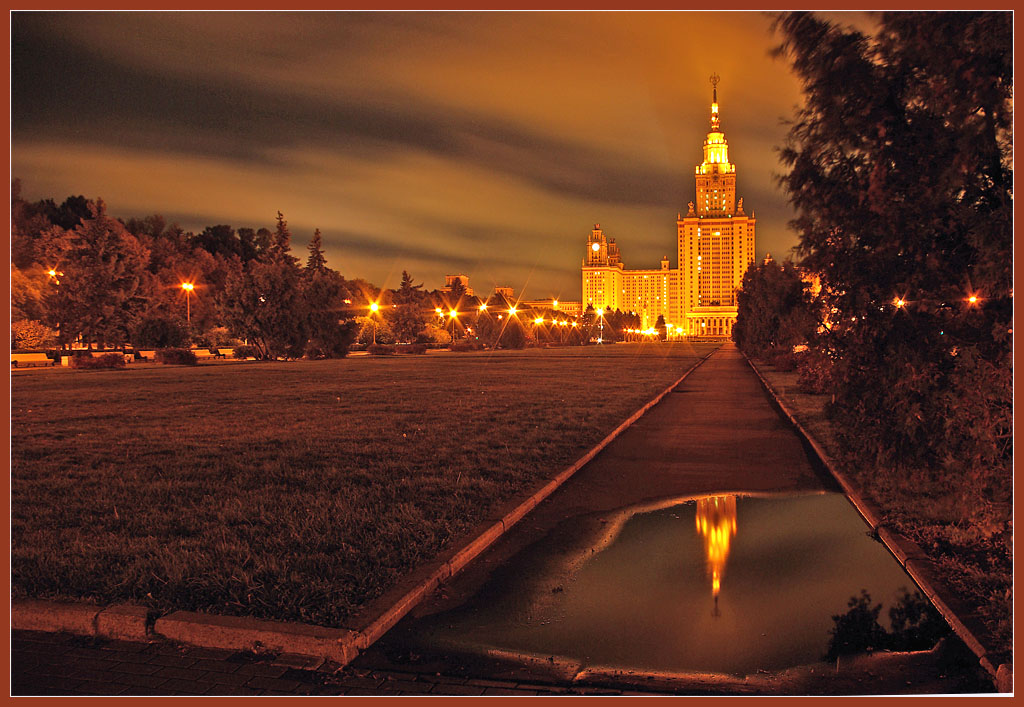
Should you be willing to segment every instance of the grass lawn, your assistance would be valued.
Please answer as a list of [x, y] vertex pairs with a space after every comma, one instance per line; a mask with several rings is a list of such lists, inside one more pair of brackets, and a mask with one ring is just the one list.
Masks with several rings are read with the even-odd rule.
[[183, 609], [335, 625], [484, 517], [488, 509], [560, 471], [717, 345], [676, 343], [270, 363], [205, 364], [195, 368], [151, 366], [112, 371], [39, 370], [12, 375], [12, 594], [17, 597], [90, 599], [101, 603], [132, 601], [163, 611]]
[[[918, 543], [941, 567], [950, 586], [976, 609], [998, 645], [990, 647], [1002, 651], [1012, 651], [1012, 536], [1009, 532], [991, 535], [956, 521], [955, 505], [963, 502], [950, 488], [948, 481], [938, 478], [930, 482], [921, 478], [907, 479], [890, 474], [881, 474], [871, 465], [846, 465], [841, 470], [859, 483], [865, 496], [886, 516], [884, 520]], [[800, 422], [839, 463], [842, 457], [824, 409], [830, 396], [808, 394], [799, 390], [796, 372], [777, 371], [770, 363], [758, 362], [758, 368]]]

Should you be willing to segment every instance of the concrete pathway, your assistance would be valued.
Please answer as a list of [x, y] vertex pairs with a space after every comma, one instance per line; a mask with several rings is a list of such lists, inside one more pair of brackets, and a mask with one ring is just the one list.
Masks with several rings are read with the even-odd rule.
[[614, 680], [588, 684], [572, 683], [553, 666], [531, 667], [507, 661], [476, 662], [447, 657], [414, 655], [405, 640], [418, 620], [467, 601], [516, 554], [571, 518], [679, 496], [737, 492], [787, 493], [835, 489], [833, 482], [814, 469], [797, 436], [773, 407], [747, 363], [731, 344], [726, 344], [685, 381], [456, 577], [415, 609], [389, 633], [348, 667], [294, 655], [257, 655], [188, 647], [165, 642], [135, 643], [22, 631], [12, 632], [12, 694], [110, 694], [471, 695], [733, 693], [770, 692], [789, 694], [888, 692], [961, 692], [973, 683], [946, 679], [959, 654], [956, 648], [905, 657], [895, 663], [866, 662], [861, 672], [846, 670], [840, 683], [833, 675], [790, 676], [757, 683], [701, 684], [647, 678], [646, 684]]
[[622, 509], [639, 506], [656, 507], [666, 499], [728, 493], [797, 495], [840, 490], [833, 478], [812, 462], [799, 437], [774, 406], [747, 362], [732, 344], [725, 344], [672, 392], [465, 569], [410, 612], [400, 623], [353, 662], [354, 668], [415, 670], [498, 679], [612, 686], [618, 689], [656, 689], [683, 694], [864, 694], [939, 693], [987, 690], [984, 680], [978, 680], [970, 652], [954, 636], [938, 651], [850, 659], [840, 675], [819, 665], [745, 678], [708, 674], [595, 674], [570, 660], [486, 649], [450, 652], [429, 638], [446, 612], [491, 604], [526, 573], [542, 575], [547, 571], [518, 565], [542, 543], [554, 558], [578, 557], [579, 548], [595, 547], [607, 533], [606, 521]]
[[209, 695], [213, 696], [276, 695], [304, 696], [311, 695], [388, 696], [434, 695], [489, 696], [668, 694], [653, 688], [645, 690], [563, 685], [548, 682], [482, 679], [447, 674], [402, 670], [343, 668], [329, 661], [296, 655], [260, 655], [186, 646], [164, 641], [140, 642], [100, 640], [61, 633], [12, 631], [11, 688], [12, 696], [61, 695]]
[[[815, 471], [796, 433], [774, 408], [752, 369], [732, 343], [724, 345], [658, 404], [612, 442], [590, 462], [446, 586], [447, 606], [466, 597], [495, 569], [569, 519], [678, 496], [693, 496], [718, 493], [790, 493], [839, 489], [833, 480]], [[412, 615], [435, 612], [439, 607], [427, 602]]]

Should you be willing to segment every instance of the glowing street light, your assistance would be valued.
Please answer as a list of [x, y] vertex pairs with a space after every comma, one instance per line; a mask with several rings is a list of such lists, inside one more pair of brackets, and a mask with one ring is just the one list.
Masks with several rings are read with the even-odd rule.
[[595, 311], [599, 318], [599, 327], [600, 331], [599, 336], [598, 343], [603, 343], [603, 321], [604, 309], [602, 308]]
[[977, 303], [978, 299], [977, 295], [971, 294], [967, 299], [968, 302], [973, 305]]
[[373, 327], [372, 340], [373, 345], [376, 345], [376, 320], [374, 316], [379, 310], [379, 304], [376, 302], [371, 302], [369, 306], [371, 322]]
[[893, 300], [893, 304], [898, 308], [903, 308], [906, 304], [905, 300], [902, 298], [898, 297]]
[[509, 310], [509, 314], [513, 316], [515, 316], [516, 315], [518, 310], [515, 306], [511, 306]]
[[181, 284], [182, 291], [183, 289], [186, 293], [187, 313], [187, 321], [190, 325], [190, 296], [194, 289], [194, 284], [190, 282], [185, 282]]
[[[57, 335], [59, 347], [63, 350], [64, 346], [62, 322], [64, 309], [63, 307], [62, 298], [58, 298], [57, 313]], [[52, 268], [46, 272], [55, 285], [60, 286], [60, 281], [57, 277], [65, 274]]]
[[452, 325], [451, 336], [453, 342], [455, 341], [457, 332], [455, 323], [458, 315], [458, 312], [454, 309], [450, 309], [448, 313], [451, 324]]
[[487, 306], [486, 301], [479, 306], [479, 310], [482, 312], [486, 311], [487, 310]]

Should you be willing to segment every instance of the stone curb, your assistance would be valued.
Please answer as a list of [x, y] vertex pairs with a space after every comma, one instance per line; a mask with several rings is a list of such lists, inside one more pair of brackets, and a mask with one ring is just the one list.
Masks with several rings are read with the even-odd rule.
[[150, 611], [144, 607], [127, 604], [120, 604], [104, 607], [78, 602], [61, 602], [37, 600], [11, 600], [11, 629], [53, 632], [68, 632], [81, 635], [91, 635], [112, 639], [146, 641], [150, 639]]
[[321, 656], [344, 665], [356, 657], [358, 650], [355, 632], [298, 623], [270, 621], [246, 617], [223, 616], [184, 611], [177, 611], [156, 620], [153, 632], [172, 641], [210, 648], [265, 651]]
[[11, 629], [62, 632], [116, 639], [144, 641], [162, 638], [204, 647], [234, 650], [262, 650], [322, 656], [345, 665], [390, 629], [428, 594], [478, 556], [649, 410], [660, 401], [719, 349], [714, 350], [697, 361], [673, 383], [634, 413], [585, 454], [476, 536], [360, 630], [330, 628], [306, 624], [180, 611], [157, 618], [145, 607], [121, 604], [104, 608], [96, 605], [35, 600], [12, 600]]
[[996, 657], [995, 653], [987, 650], [977, 637], [956, 614], [940, 592], [941, 588], [926, 575], [927, 568], [931, 563], [923, 549], [916, 543], [894, 531], [883, 522], [881, 513], [861, 496], [860, 489], [838, 470], [837, 465], [813, 436], [797, 419], [751, 359], [744, 354], [745, 358], [774, 402], [801, 437], [811, 448], [826, 470], [832, 475], [842, 488], [847, 498], [862, 516], [882, 543], [898, 561], [951, 627], [977, 657], [981, 665], [992, 677], [1000, 693], [1012, 693], [1012, 664], [998, 661], [994, 664], [989, 658]]
[[442, 582], [459, 571], [508, 531], [523, 517], [545, 499], [592, 459], [612, 441], [673, 390], [698, 367], [719, 349], [715, 350], [700, 359], [668, 387], [630, 416], [574, 463], [565, 469], [506, 514], [459, 550], [436, 571], [404, 596], [361, 631], [359, 646], [361, 650], [375, 642], [428, 594]]

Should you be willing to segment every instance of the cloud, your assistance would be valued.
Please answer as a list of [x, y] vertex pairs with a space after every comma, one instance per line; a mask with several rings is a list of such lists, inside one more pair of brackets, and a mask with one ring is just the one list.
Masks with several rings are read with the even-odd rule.
[[280, 208], [299, 233], [321, 227], [330, 256], [346, 263], [346, 275], [381, 280], [404, 268], [435, 287], [451, 269], [473, 270], [497, 281], [525, 282], [562, 293], [578, 290], [582, 244], [591, 225], [599, 220], [618, 237], [628, 267], [649, 267], [675, 250], [674, 216], [693, 198], [693, 170], [707, 126], [708, 74], [719, 73], [723, 121], [745, 204], [759, 215], [758, 251], [782, 252], [794, 243], [785, 226], [791, 212], [771, 179], [785, 130], [777, 121], [799, 100], [798, 86], [784, 65], [767, 57], [769, 18], [754, 13], [17, 13], [12, 17], [12, 166], [30, 198], [62, 197], [71, 192], [104, 197], [116, 215], [175, 214], [187, 228], [226, 222], [236, 225], [267, 225]]

